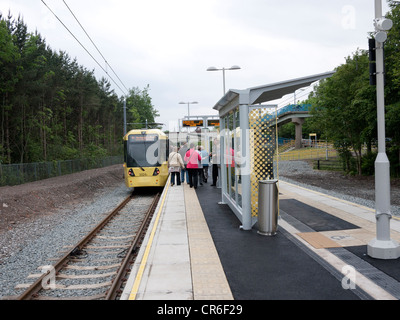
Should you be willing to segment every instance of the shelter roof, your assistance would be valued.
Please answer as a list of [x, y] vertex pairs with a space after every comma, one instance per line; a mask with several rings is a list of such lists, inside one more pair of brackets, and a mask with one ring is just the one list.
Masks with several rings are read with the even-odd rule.
[[224, 95], [214, 107], [214, 109], [220, 111], [232, 103], [235, 99], [239, 99], [239, 104], [243, 104], [252, 105], [279, 99], [285, 95], [292, 93], [301, 88], [306, 87], [319, 80], [330, 77], [336, 72], [334, 71], [333, 71], [323, 73], [305, 77], [259, 86], [250, 88], [243, 90], [239, 90], [231, 89]]

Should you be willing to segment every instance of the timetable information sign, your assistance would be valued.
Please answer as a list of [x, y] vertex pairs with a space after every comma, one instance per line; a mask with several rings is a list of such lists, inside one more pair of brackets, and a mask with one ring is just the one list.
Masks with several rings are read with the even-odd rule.
[[215, 119], [213, 120], [208, 120], [208, 127], [219, 126], [220, 126], [220, 120], [215, 120]]
[[202, 120], [183, 120], [183, 127], [203, 127], [204, 121]]

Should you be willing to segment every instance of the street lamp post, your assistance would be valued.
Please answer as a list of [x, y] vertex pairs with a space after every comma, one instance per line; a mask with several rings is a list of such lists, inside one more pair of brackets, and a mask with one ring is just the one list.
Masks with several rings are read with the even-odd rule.
[[[198, 104], [198, 102], [194, 101], [196, 102], [181, 102], [178, 104], [182, 104], [186, 105], [187, 103], [188, 109], [188, 120], [190, 117], [190, 104]], [[188, 134], [190, 130], [189, 126], [187, 130], [188, 132]]]
[[209, 71], [223, 71], [223, 94], [224, 96], [226, 92], [225, 83], [225, 71], [228, 70], [240, 70], [241, 68], [239, 66], [235, 65], [229, 68], [221, 68], [219, 69], [215, 67], [210, 67], [206, 70]]
[[198, 104], [198, 102], [181, 102], [178, 104], [184, 104], [186, 105], [187, 103], [188, 109], [188, 117], [190, 117], [190, 104]]
[[127, 133], [127, 112], [126, 97], [124, 97], [123, 109], [124, 121], [124, 137]]
[[375, 164], [375, 170], [376, 224], [376, 238], [370, 241], [367, 247], [368, 255], [374, 258], [381, 259], [396, 259], [400, 257], [400, 245], [390, 237], [390, 220], [392, 216], [390, 208], [390, 165], [389, 160], [386, 154], [385, 129], [385, 111], [384, 88], [384, 43], [387, 38], [387, 31], [391, 29], [393, 24], [391, 20], [384, 18], [382, 12], [382, 0], [375, 0], [375, 18], [374, 22], [376, 31], [375, 37], [376, 57], [376, 79], [377, 101], [378, 146], [378, 155]]

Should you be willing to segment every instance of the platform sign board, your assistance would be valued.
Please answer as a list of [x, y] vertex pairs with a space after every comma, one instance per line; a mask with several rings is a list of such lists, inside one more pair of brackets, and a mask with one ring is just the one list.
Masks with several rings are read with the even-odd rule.
[[213, 120], [208, 120], [207, 123], [208, 127], [219, 127], [220, 125], [220, 120], [218, 119], [211, 119]]
[[183, 120], [182, 123], [183, 127], [203, 127], [204, 121], [202, 120]]

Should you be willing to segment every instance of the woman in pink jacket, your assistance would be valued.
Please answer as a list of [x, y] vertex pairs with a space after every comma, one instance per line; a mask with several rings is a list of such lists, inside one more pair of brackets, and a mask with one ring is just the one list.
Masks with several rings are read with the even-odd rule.
[[199, 153], [195, 150], [195, 145], [196, 144], [192, 143], [190, 145], [190, 149], [187, 151], [185, 156], [184, 161], [187, 162], [187, 168], [189, 175], [189, 180], [190, 188], [195, 187], [193, 188], [197, 189], [198, 179], [198, 163], [201, 163], [201, 157]]

